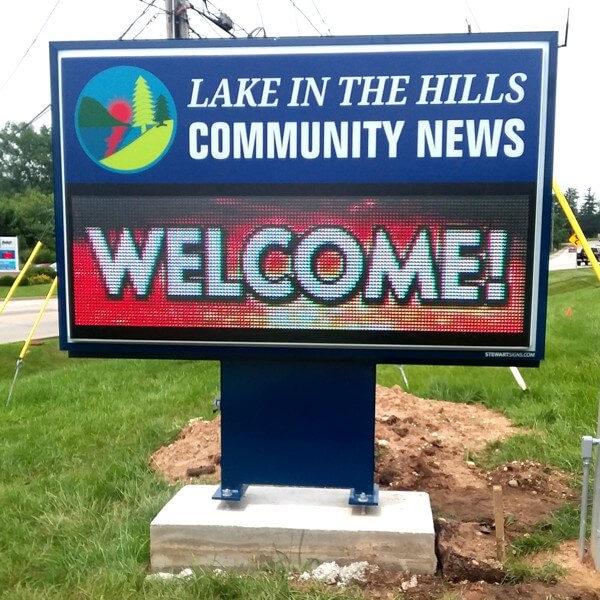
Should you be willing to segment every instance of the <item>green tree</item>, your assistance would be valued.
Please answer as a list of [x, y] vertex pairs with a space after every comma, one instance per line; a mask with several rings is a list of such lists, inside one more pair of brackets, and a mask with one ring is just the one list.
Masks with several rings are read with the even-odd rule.
[[594, 194], [589, 187], [584, 196], [582, 204], [579, 213], [582, 216], [588, 217], [594, 215], [598, 212], [598, 204]]
[[55, 262], [55, 249], [54, 208], [52, 195], [43, 193], [38, 190], [29, 190], [24, 193], [15, 195], [5, 200], [0, 203], [0, 223], [3, 223], [2, 235], [19, 237], [19, 247], [21, 258], [25, 259], [38, 241], [42, 241], [43, 247], [37, 257], [35, 262]]
[[588, 188], [582, 202], [578, 217], [579, 223], [585, 235], [589, 238], [596, 237], [600, 230], [600, 214], [598, 211], [598, 203], [595, 196], [590, 187]]
[[553, 199], [552, 222], [552, 238], [551, 242], [553, 250], [559, 249], [562, 245], [567, 242], [571, 232], [570, 226], [566, 216], [561, 206], [553, 193], [552, 195]]
[[167, 101], [164, 95], [161, 94], [157, 99], [155, 112], [154, 116], [154, 120], [157, 124], [158, 127], [165, 126], [164, 121], [171, 119], [171, 117]]
[[51, 133], [49, 128], [43, 126], [38, 132], [31, 126], [24, 123], [7, 123], [0, 131], [0, 235], [19, 237], [19, 247], [22, 260], [26, 258], [37, 241], [41, 240], [44, 245], [37, 259], [38, 262], [54, 262], [55, 256], [54, 212], [53, 206], [52, 183]]
[[154, 125], [154, 102], [151, 90], [145, 78], [140, 75], [135, 82], [133, 97], [133, 114], [132, 125], [135, 127], [140, 127], [142, 133], [145, 133], [148, 126]]
[[575, 214], [579, 213], [578, 212], [578, 204], [579, 194], [576, 188], [569, 187], [564, 193], [565, 198], [568, 204]]
[[[552, 192], [553, 203], [552, 220], [552, 240], [551, 242], [553, 251], [560, 248], [562, 244], [566, 243], [572, 232], [571, 226], [560, 204]], [[579, 194], [576, 188], [568, 187], [564, 194], [567, 203], [576, 216], [578, 213], [578, 204]]]
[[37, 132], [32, 126], [21, 123], [7, 123], [0, 131], [0, 202], [2, 197], [25, 192], [30, 189], [37, 189], [44, 193], [52, 193], [52, 169], [51, 136], [50, 129], [44, 126]]

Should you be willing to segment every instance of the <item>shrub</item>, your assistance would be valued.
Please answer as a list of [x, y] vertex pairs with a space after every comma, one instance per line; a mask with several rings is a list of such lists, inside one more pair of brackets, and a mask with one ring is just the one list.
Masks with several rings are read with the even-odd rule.
[[52, 282], [53, 278], [48, 275], [44, 273], [37, 273], [28, 277], [29, 285], [37, 285], [46, 284]]
[[56, 276], [55, 270], [50, 267], [41, 267], [37, 266], [31, 268], [28, 273], [28, 277], [31, 278], [38, 275], [44, 275], [48, 279], [43, 282], [46, 283], [53, 280]]
[[3, 275], [5, 276], [0, 276], [0, 286], [5, 287], [11, 287], [15, 279], [15, 277], [8, 275]]
[[[16, 278], [17, 277], [9, 275], [0, 276], [0, 286], [4, 287], [8, 287], [12, 286]], [[28, 278], [24, 277], [19, 285], [22, 286], [26, 286], [30, 285]]]

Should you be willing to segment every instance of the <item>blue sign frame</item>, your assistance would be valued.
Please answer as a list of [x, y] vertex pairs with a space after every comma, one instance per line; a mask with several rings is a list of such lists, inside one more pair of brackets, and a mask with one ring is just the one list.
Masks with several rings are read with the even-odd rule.
[[[57, 247], [60, 282], [60, 345], [73, 356], [183, 357], [209, 359], [273, 358], [338, 359], [386, 363], [519, 365], [536, 366], [544, 356], [557, 50], [556, 32], [502, 34], [129, 42], [52, 42], [51, 56]], [[475, 288], [495, 290], [487, 295], [490, 310], [504, 298], [505, 281], [470, 282], [494, 250], [493, 244], [475, 260], [459, 252], [520, 227], [521, 319], [519, 332], [478, 335], [468, 331], [417, 328], [405, 334], [400, 343], [380, 331], [260, 330], [241, 335], [237, 326], [220, 338], [216, 331], [171, 330], [144, 325], [122, 328], [101, 323], [82, 324], [75, 319], [75, 302], [85, 303], [75, 249], [78, 231], [86, 230], [95, 242], [96, 262], [104, 247], [114, 251], [115, 243], [100, 225], [123, 227], [140, 250], [134, 217], [145, 202], [161, 220], [161, 205], [184, 211], [187, 200], [202, 197], [205, 206], [213, 207], [224, 194], [247, 207], [266, 196], [276, 213], [287, 199], [292, 204], [314, 201], [319, 212], [326, 197], [349, 206], [354, 198], [373, 199], [384, 207], [397, 201], [404, 211], [414, 202], [426, 215], [431, 199], [443, 198], [448, 208], [435, 225], [446, 233], [462, 209], [480, 223], [489, 217], [491, 224], [461, 229], [455, 263], [465, 265], [462, 272], [433, 262], [430, 272], [453, 280], [454, 291], [481, 294]], [[142, 145], [149, 94], [154, 97], [152, 145]], [[126, 273], [106, 293], [117, 298], [132, 276]], [[138, 207], [124, 217], [111, 221], [122, 203]], [[303, 291], [334, 287], [303, 279]], [[180, 280], [177, 288], [194, 300], [194, 286]], [[126, 140], [132, 150], [111, 154], [103, 146], [117, 147]], [[441, 293], [430, 302], [447, 305], [455, 296]], [[105, 202], [112, 207], [102, 218], [92, 213]], [[235, 283], [222, 276], [218, 289], [231, 289]], [[132, 101], [124, 102], [117, 91], [131, 89]], [[381, 286], [393, 288], [389, 273], [381, 276]], [[156, 236], [167, 237], [172, 229], [155, 228]], [[330, 228], [325, 233], [354, 247], [352, 239], [335, 237]], [[363, 257], [358, 259], [365, 269], [376, 259]], [[503, 215], [510, 212], [519, 223], [507, 223]], [[156, 256], [169, 251], [157, 241]], [[272, 227], [264, 236], [284, 235]], [[275, 280], [265, 282], [270, 294], [275, 288]], [[478, 217], [479, 203], [488, 207]], [[138, 298], [145, 300], [142, 281]], [[106, 271], [116, 262], [109, 256]], [[427, 286], [415, 277], [414, 286]], [[460, 306], [454, 317], [460, 322]]]

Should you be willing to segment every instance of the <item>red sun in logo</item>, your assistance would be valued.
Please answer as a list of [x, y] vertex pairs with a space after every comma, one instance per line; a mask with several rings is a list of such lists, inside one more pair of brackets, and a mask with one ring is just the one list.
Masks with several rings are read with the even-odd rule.
[[[132, 115], [132, 110], [128, 102], [124, 100], [113, 100], [108, 107], [108, 111], [111, 116], [123, 123], [129, 123]], [[107, 142], [107, 147], [105, 156], [109, 156], [114, 153], [124, 136], [128, 126], [123, 125], [121, 126], [114, 126], [113, 125], [111, 135], [104, 140]]]
[[131, 118], [132, 112], [130, 105], [124, 100], [113, 100], [108, 107], [108, 112], [116, 119], [124, 123], [129, 123]]

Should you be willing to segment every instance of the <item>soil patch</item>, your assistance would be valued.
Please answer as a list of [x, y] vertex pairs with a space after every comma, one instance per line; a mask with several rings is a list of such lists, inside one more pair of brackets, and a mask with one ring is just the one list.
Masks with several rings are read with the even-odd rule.
[[[521, 433], [504, 415], [479, 405], [469, 405], [418, 398], [397, 387], [389, 388], [378, 386], [376, 416], [376, 466], [375, 479], [382, 489], [417, 490], [429, 493], [436, 522], [440, 567], [438, 575], [412, 577], [408, 574], [388, 573], [376, 568], [371, 569], [365, 588], [368, 597], [389, 598], [402, 591], [409, 598], [435, 598], [452, 591], [465, 600], [528, 598], [600, 599], [600, 578], [589, 561], [582, 563], [577, 559], [576, 542], [569, 542], [555, 552], [534, 557], [538, 563], [551, 561], [565, 569], [565, 575], [550, 583], [508, 584], [503, 566], [497, 561], [492, 498], [493, 485], [502, 485], [507, 543], [531, 531], [533, 525], [566, 502], [580, 502], [569, 474], [533, 461], [510, 462], [489, 471], [479, 468], [470, 458], [491, 443]], [[170, 482], [220, 482], [220, 419], [218, 415], [213, 421], [193, 420], [184, 427], [176, 441], [152, 454], [150, 465]]]

